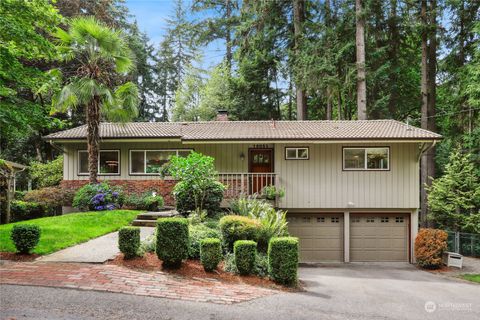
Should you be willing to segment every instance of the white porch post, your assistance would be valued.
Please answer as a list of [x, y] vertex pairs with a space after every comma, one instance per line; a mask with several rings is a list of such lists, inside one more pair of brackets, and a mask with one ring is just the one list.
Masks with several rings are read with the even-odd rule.
[[344, 212], [344, 262], [346, 263], [350, 262], [350, 212]]
[[416, 209], [411, 212], [410, 223], [410, 228], [411, 240], [410, 238], [411, 263], [415, 263], [416, 261], [414, 253], [414, 249], [415, 239], [417, 235], [418, 231], [418, 221], [419, 217], [418, 213], [419, 209]]

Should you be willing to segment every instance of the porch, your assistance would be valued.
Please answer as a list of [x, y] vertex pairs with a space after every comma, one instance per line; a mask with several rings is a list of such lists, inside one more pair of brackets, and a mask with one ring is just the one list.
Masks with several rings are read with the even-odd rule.
[[250, 172], [246, 173], [218, 173], [218, 181], [225, 185], [226, 189], [224, 193], [224, 199], [227, 207], [229, 200], [237, 198], [241, 195], [246, 195], [261, 194], [264, 187], [271, 186], [279, 186], [279, 181], [277, 173], [259, 173]]

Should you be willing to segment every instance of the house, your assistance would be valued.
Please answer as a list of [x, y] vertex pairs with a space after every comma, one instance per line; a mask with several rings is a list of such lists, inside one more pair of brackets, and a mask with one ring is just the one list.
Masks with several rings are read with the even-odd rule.
[[[99, 179], [123, 185], [128, 192], [139, 192], [153, 188], [159, 189], [168, 203], [172, 203], [170, 193], [175, 181], [159, 176], [160, 167], [173, 155], [186, 155], [192, 150], [214, 157], [220, 180], [228, 186], [225, 198], [258, 192], [265, 186], [272, 184], [285, 189], [285, 196], [278, 201], [278, 207], [288, 211], [289, 232], [300, 238], [301, 262], [341, 261], [413, 261], [413, 243], [418, 227], [419, 189], [419, 159], [423, 153], [440, 139], [441, 135], [392, 120], [366, 120], [362, 121], [226, 121], [167, 123], [130, 123], [124, 124], [102, 123], [100, 127], [101, 145], [99, 160]], [[63, 187], [75, 189], [88, 182], [86, 139], [86, 125], [49, 135], [45, 138], [65, 151]]]

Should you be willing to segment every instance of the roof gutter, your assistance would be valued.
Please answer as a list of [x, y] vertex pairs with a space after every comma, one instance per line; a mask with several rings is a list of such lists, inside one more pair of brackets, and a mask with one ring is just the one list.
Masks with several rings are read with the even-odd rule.
[[53, 140], [50, 140], [48, 141], [51, 146], [58, 151], [59, 151], [63, 154], [67, 153], [66, 152], [64, 149], [59, 146], [55, 144]]
[[417, 161], [421, 161], [420, 160], [424, 153], [425, 153], [431, 149], [436, 145], [437, 141], [438, 140], [434, 140], [429, 144], [426, 142], [422, 143], [419, 154], [418, 153]]

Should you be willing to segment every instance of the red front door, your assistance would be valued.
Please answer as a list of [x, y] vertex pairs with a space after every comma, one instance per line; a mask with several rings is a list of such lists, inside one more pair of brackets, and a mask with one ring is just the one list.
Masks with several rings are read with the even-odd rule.
[[249, 149], [249, 172], [253, 173], [253, 174], [249, 182], [249, 188], [250, 194], [255, 193], [260, 193], [263, 188], [268, 185], [273, 185], [274, 181], [273, 176], [268, 174], [273, 172], [273, 149]]

